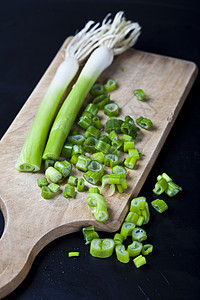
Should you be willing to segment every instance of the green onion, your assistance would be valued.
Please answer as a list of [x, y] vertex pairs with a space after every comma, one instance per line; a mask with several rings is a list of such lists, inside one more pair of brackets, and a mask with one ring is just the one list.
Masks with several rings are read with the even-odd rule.
[[60, 172], [64, 178], [68, 177], [70, 174], [72, 170], [72, 166], [71, 163], [70, 163], [66, 160], [62, 161], [56, 161], [54, 165], [54, 168]]
[[110, 96], [106, 94], [102, 94], [94, 98], [93, 103], [93, 104], [97, 106], [98, 109], [103, 109], [105, 105], [109, 103], [110, 99]]
[[53, 167], [52, 168], [51, 166], [47, 168], [45, 172], [45, 176], [50, 180], [55, 183], [60, 183], [62, 179], [62, 175], [58, 170]]
[[91, 212], [93, 213], [96, 220], [96, 221], [101, 222], [105, 222], [109, 217], [107, 209], [107, 206], [105, 198], [101, 195], [97, 193], [89, 193], [87, 197], [87, 205], [88, 205]]
[[90, 254], [94, 257], [102, 258], [106, 258], [110, 257], [113, 253], [115, 245], [115, 244], [113, 239], [106, 238], [104, 239], [93, 239], [90, 244]]
[[118, 115], [119, 111], [119, 106], [115, 103], [109, 103], [105, 105], [104, 108], [104, 114], [105, 114], [110, 117], [113, 116], [114, 116]]
[[74, 198], [75, 194], [75, 187], [70, 185], [66, 185], [64, 191], [63, 196], [66, 198]]
[[141, 210], [145, 209], [146, 198], [142, 196], [140, 197], [139, 197], [132, 199], [130, 207], [130, 211], [132, 212], [136, 212], [137, 213]]
[[93, 153], [93, 158], [96, 162], [97, 161], [102, 164], [104, 161], [104, 156], [103, 152], [95, 152], [97, 153]]
[[112, 141], [112, 146], [116, 148], [116, 149], [121, 151], [122, 149], [123, 141], [119, 139], [114, 139], [116, 140]]
[[125, 142], [130, 142], [132, 140], [132, 136], [131, 136], [127, 134], [123, 134], [122, 137], [122, 141]]
[[156, 195], [160, 195], [161, 194], [167, 189], [168, 185], [167, 181], [163, 178], [161, 178], [155, 185], [155, 189], [154, 187], [153, 191]]
[[102, 84], [98, 83], [97, 83], [93, 85], [90, 91], [90, 94], [93, 96], [98, 96], [104, 93], [104, 86]]
[[92, 104], [94, 103], [89, 103], [86, 107], [84, 111], [85, 113], [86, 111], [91, 113], [93, 117], [96, 116], [99, 110], [96, 105]]
[[72, 252], [68, 252], [68, 257], [78, 257], [80, 253], [77, 251], [70, 251]]
[[141, 158], [140, 157], [139, 153], [137, 149], [128, 149], [128, 153], [129, 157], [135, 157], [137, 159]]
[[102, 125], [98, 116], [94, 116], [92, 120], [93, 125], [99, 130], [101, 130], [103, 127], [103, 125]]
[[146, 96], [143, 90], [141, 89], [135, 89], [137, 90], [133, 90], [135, 91], [133, 92], [135, 96], [136, 96], [139, 101], [141, 101], [145, 99], [146, 97]]
[[131, 222], [124, 222], [121, 227], [121, 231], [120, 232], [121, 234], [124, 238], [125, 239], [129, 236], [131, 236], [133, 229], [134, 231], [135, 225], [135, 224]]
[[124, 239], [124, 238], [120, 233], [116, 233], [114, 237], [115, 246], [116, 245], [118, 245], [123, 243]]
[[179, 193], [179, 191], [182, 191], [182, 187], [178, 186], [178, 185], [171, 181], [167, 183], [169, 184], [168, 185], [165, 191], [166, 194], [170, 197], [172, 197]]
[[124, 152], [128, 152], [129, 149], [134, 149], [134, 142], [132, 141], [127, 141], [129, 142], [124, 142]]
[[143, 245], [142, 251], [142, 255], [147, 255], [153, 251], [153, 245], [151, 244], [147, 244]]
[[85, 132], [85, 136], [86, 138], [90, 137], [94, 137], [98, 139], [98, 138], [100, 135], [100, 130], [96, 128], [92, 125], [90, 125]]
[[77, 124], [81, 127], [85, 129], [87, 129], [92, 123], [92, 119], [87, 116], [82, 116], [79, 120]]
[[82, 145], [80, 145], [74, 144], [72, 148], [72, 156], [75, 155], [79, 155], [83, 154], [84, 156], [84, 152], [85, 153]]
[[133, 260], [134, 263], [136, 267], [137, 268], [141, 267], [141, 266], [146, 264], [146, 258], [144, 256], [140, 255], [138, 256], [134, 259]]
[[49, 183], [46, 178], [47, 177], [41, 177], [37, 179], [37, 183], [39, 187], [46, 186], [49, 184]]
[[136, 118], [136, 124], [142, 128], [145, 129], [149, 129], [152, 125], [152, 121], [149, 119], [145, 118], [141, 116], [141, 118], [140, 116], [137, 120]]
[[129, 252], [125, 250], [125, 246], [123, 244], [119, 244], [115, 246], [116, 255], [118, 260], [123, 263], [128, 263], [130, 261]]
[[74, 130], [70, 130], [69, 135], [70, 136], [79, 135], [79, 130], [75, 129]]
[[[67, 158], [71, 158], [72, 154], [72, 150], [74, 143], [68, 142], [66, 142], [63, 146], [61, 153], [61, 157]], [[47, 159], [46, 161], [48, 161]]]
[[70, 161], [71, 161], [72, 164], [76, 165], [76, 164], [78, 160], [78, 156], [80, 155], [74, 154], [73, 154]]
[[104, 89], [106, 92], [110, 92], [114, 90], [114, 88], [115, 90], [117, 85], [115, 80], [110, 78], [111, 79], [108, 79], [106, 84], [104, 84]]
[[77, 186], [77, 192], [82, 192], [84, 190], [85, 182], [83, 178], [79, 178], [81, 179], [78, 179]]
[[84, 174], [83, 175], [84, 178], [88, 183], [93, 184], [94, 184], [94, 185], [98, 183], [98, 182], [101, 178], [103, 175], [103, 168], [102, 170], [97, 172], [98, 171], [88, 171]]
[[95, 147], [98, 141], [98, 139], [94, 137], [88, 137], [83, 144], [83, 148], [85, 152], [90, 153], [95, 153], [97, 151]]
[[46, 160], [45, 161], [45, 170], [50, 166], [52, 166], [53, 168], [55, 161], [54, 160], [48, 159]]
[[141, 243], [137, 241], [133, 241], [133, 243], [127, 246], [129, 247], [127, 249], [130, 257], [134, 257], [139, 255], [143, 248], [143, 247], [142, 243]]
[[76, 168], [83, 171], [87, 171], [88, 169], [88, 165], [90, 164], [91, 160], [91, 158], [84, 155], [79, 155], [78, 158], [76, 165]]
[[60, 189], [60, 186], [59, 185], [52, 182], [52, 184], [51, 182], [48, 186], [49, 190], [53, 193], [57, 193]]
[[113, 167], [116, 165], [118, 165], [119, 161], [119, 159], [117, 155], [115, 154], [106, 154], [104, 158], [104, 164], [107, 166], [112, 168]]
[[78, 145], [82, 145], [85, 140], [85, 137], [81, 134], [76, 134], [78, 135], [68, 136], [67, 141]]
[[74, 176], [70, 176], [68, 180], [68, 184], [71, 186], [77, 186], [78, 180], [78, 178]]
[[110, 151], [111, 146], [107, 143], [101, 140], [98, 140], [95, 146], [95, 149], [98, 151], [102, 152], [106, 154], [108, 154]]
[[117, 132], [115, 133], [121, 133], [121, 126], [123, 122], [122, 120], [118, 119], [115, 117], [109, 117], [106, 122], [105, 129], [106, 132], [109, 133], [113, 130]]
[[117, 165], [112, 168], [112, 173], [115, 174], [119, 174], [121, 179], [126, 178], [127, 171], [126, 170], [123, 166]]
[[107, 175], [102, 176], [101, 180], [102, 180], [101, 190], [101, 194], [106, 195], [108, 197], [112, 196], [115, 192], [115, 184], [110, 184], [108, 183], [110, 175], [109, 174], [105, 174]]
[[146, 231], [144, 229], [137, 227], [135, 227], [132, 232], [132, 237], [133, 241], [138, 241], [140, 242], [147, 239]]
[[121, 184], [116, 184], [117, 188], [119, 193], [122, 194], [124, 192], [123, 188]]
[[51, 193], [50, 189], [46, 186], [42, 186], [41, 189], [41, 196], [45, 199], [50, 199], [51, 197]]
[[111, 145], [111, 141], [109, 137], [106, 135], [102, 135], [99, 139], [99, 140], [104, 142], [110, 145]]
[[168, 209], [168, 206], [165, 201], [160, 199], [155, 199], [157, 200], [153, 200], [151, 203], [152, 206], [157, 212], [162, 213]]
[[90, 187], [89, 189], [89, 193], [95, 193], [100, 194], [100, 191], [98, 187]]
[[103, 169], [103, 165], [101, 164], [97, 161], [93, 160], [92, 159], [88, 166], [88, 171], [97, 172], [101, 172], [102, 174]]
[[124, 162], [124, 165], [129, 169], [133, 169], [137, 160], [135, 157], [131, 156], [132, 157], [127, 157]]
[[119, 139], [118, 134], [113, 130], [109, 133], [108, 137], [112, 142]]
[[98, 233], [94, 230], [94, 226], [87, 226], [89, 227], [84, 227], [82, 230], [82, 231], [85, 241], [86, 246], [87, 244], [91, 244], [89, 243], [94, 239], [98, 239], [99, 237]]

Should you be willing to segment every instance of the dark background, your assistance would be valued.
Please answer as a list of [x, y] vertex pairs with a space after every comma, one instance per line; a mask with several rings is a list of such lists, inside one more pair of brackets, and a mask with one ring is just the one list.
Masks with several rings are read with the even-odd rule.
[[[118, 262], [114, 256], [108, 259], [96, 259], [89, 255], [89, 247], [84, 245], [83, 234], [79, 232], [58, 239], [46, 246], [36, 258], [28, 275], [21, 285], [5, 299], [123, 299], [199, 299], [200, 271], [199, 209], [200, 205], [199, 189], [200, 185], [199, 167], [200, 157], [199, 145], [200, 131], [200, 89], [198, 76], [172, 129], [140, 193], [150, 201], [155, 197], [152, 192], [157, 175], [163, 172], [168, 173], [177, 183], [183, 187], [183, 192], [173, 199], [162, 197], [169, 204], [169, 210], [164, 215], [160, 215], [151, 209], [151, 221], [148, 226], [148, 231], [156, 250], [147, 257], [148, 265], [138, 270], [134, 267], [133, 263], [125, 264]], [[81, 29], [90, 18], [100, 22], [108, 12], [114, 14], [120, 10], [124, 11], [127, 19], [138, 21], [142, 27], [142, 33], [135, 48], [141, 50], [192, 61], [200, 67], [200, 12], [198, 0], [144, 0], [140, 1], [114, 0], [101, 1], [37, 0], [28, 0], [4, 1], [0, 0], [0, 137], [4, 134], [47, 68], [67, 36], [74, 34], [77, 29]], [[74, 250], [80, 251], [80, 257], [68, 259], [67, 252]], [[3, 230], [3, 218], [0, 214], [0, 223], [1, 235]], [[106, 233], [101, 233], [101, 237], [112, 236]]]

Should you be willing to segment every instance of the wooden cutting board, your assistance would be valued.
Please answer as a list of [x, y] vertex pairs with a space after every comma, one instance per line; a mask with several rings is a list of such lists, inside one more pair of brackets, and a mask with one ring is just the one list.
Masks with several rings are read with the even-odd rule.
[[[34, 259], [40, 250], [51, 241], [59, 237], [80, 230], [83, 226], [94, 225], [96, 230], [110, 231], [110, 232], [118, 230], [128, 209], [130, 198], [137, 196], [151, 169], [195, 79], [198, 71], [196, 65], [190, 62], [131, 49], [125, 53], [115, 58], [113, 63], [102, 75], [99, 81], [104, 83], [108, 77], [115, 78], [118, 84], [118, 88], [110, 94], [113, 101], [121, 106], [120, 119], [129, 114], [134, 119], [140, 116], [149, 117], [153, 122], [153, 127], [150, 131], [141, 130], [141, 136], [134, 146], [145, 155], [138, 162], [134, 170], [128, 172], [128, 188], [124, 194], [115, 193], [113, 197], [106, 197], [110, 219], [104, 223], [99, 223], [95, 221], [87, 206], [86, 201], [87, 192], [77, 193], [75, 199], [66, 199], [60, 194], [50, 200], [43, 199], [40, 194], [41, 190], [37, 186], [37, 179], [41, 174], [19, 173], [14, 167], [39, 105], [58, 66], [63, 59], [64, 49], [70, 39], [67, 39], [44, 75], [34, 90], [2, 139], [0, 146], [0, 164], [1, 168], [0, 193], [0, 206], [5, 219], [5, 227], [3, 235], [0, 241], [0, 298], [4, 297], [16, 288], [26, 276]], [[141, 103], [133, 94], [133, 89], [143, 88], [147, 95], [147, 99]], [[73, 170], [72, 175], [82, 176], [81, 172]], [[85, 101], [86, 105], [90, 98]]]

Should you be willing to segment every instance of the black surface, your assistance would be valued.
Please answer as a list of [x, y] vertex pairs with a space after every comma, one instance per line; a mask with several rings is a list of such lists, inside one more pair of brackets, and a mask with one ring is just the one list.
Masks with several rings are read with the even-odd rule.
[[[162, 197], [169, 204], [169, 210], [163, 216], [151, 210], [151, 221], [147, 228], [149, 239], [154, 245], [155, 251], [147, 258], [148, 264], [144, 267], [137, 270], [132, 263], [124, 264], [118, 262], [114, 256], [104, 260], [96, 259], [90, 256], [88, 246], [84, 246], [84, 241], [81, 233], [72, 234], [58, 239], [44, 248], [35, 260], [29, 274], [20, 286], [5, 299], [123, 299], [199, 299], [200, 269], [199, 210], [200, 206], [199, 187], [199, 171], [200, 153], [199, 149], [200, 131], [200, 90], [199, 75], [184, 105], [152, 170], [141, 191], [140, 195], [146, 196], [149, 202], [155, 198], [152, 191], [157, 175], [164, 171], [170, 175], [184, 190], [179, 196], [173, 199]], [[146, 51], [192, 61], [200, 67], [200, 27], [199, 0], [194, 0], [110, 1], [84, 1], [54, 0], [50, 1], [36, 0], [26, 0], [10, 1], [1, 1], [0, 16], [0, 131], [1, 138], [47, 68], [66, 37], [75, 33], [79, 29], [90, 19], [100, 22], [108, 12], [115, 13], [120, 10], [124, 10], [127, 18], [138, 21], [143, 29], [142, 33], [135, 48]], [[68, 259], [67, 252], [75, 249], [80, 251], [80, 257]], [[0, 216], [1, 224], [1, 233], [3, 229], [3, 218]], [[100, 233], [101, 237], [113, 235]]]

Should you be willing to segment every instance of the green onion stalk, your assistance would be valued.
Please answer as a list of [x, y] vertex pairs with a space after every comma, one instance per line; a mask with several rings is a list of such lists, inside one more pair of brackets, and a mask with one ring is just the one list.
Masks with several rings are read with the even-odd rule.
[[75, 35], [65, 49], [65, 57], [63, 61], [59, 66], [56, 72], [40, 105], [34, 120], [17, 161], [15, 167], [18, 171], [27, 172], [35, 172], [39, 171], [41, 167], [42, 157], [47, 140], [49, 132], [56, 114], [58, 107], [67, 88], [77, 73], [80, 64], [82, 64], [94, 49], [99, 45], [100, 33], [101, 35], [105, 32], [106, 28], [105, 24], [99, 27], [99, 22], [93, 26], [94, 21], [89, 21], [82, 30]]
[[124, 16], [124, 13], [120, 11], [116, 15], [113, 20], [109, 19], [108, 16], [104, 19], [103, 24], [107, 30], [99, 40], [99, 47], [93, 51], [82, 70], [78, 78], [71, 91], [65, 100], [59, 111], [51, 129], [47, 143], [43, 155], [43, 159], [58, 159], [65, 141], [78, 114], [84, 102], [92, 87], [102, 72], [113, 63], [114, 56], [122, 53], [126, 50], [134, 45], [140, 33], [140, 28], [139, 23], [127, 21]]

